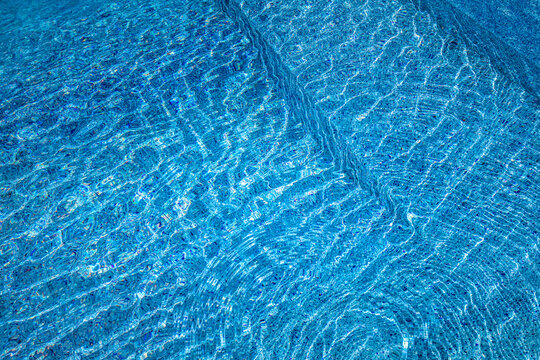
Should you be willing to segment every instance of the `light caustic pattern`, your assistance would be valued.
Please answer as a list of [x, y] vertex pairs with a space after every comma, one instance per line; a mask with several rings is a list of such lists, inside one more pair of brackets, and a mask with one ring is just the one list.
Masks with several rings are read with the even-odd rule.
[[[351, 42], [357, 54], [349, 68], [338, 37], [326, 44], [313, 42], [320, 37], [298, 37], [304, 27], [302, 15], [292, 29], [282, 29], [304, 52], [298, 57], [273, 40], [279, 15], [287, 23], [287, 6], [276, 0], [262, 10], [245, 1], [242, 8], [317, 103], [317, 110], [331, 120], [355, 155], [364, 157], [372, 175], [395, 203], [405, 204], [411, 233], [393, 233], [394, 212], [372, 192], [359, 186], [333, 161], [287, 105], [289, 94], [267, 76], [268, 61], [245, 33], [210, 1], [59, 2], [53, 5], [40, 1], [2, 9], [1, 62], [0, 151], [0, 356], [8, 358], [183, 359], [264, 359], [537, 358], [538, 325], [536, 221], [537, 177], [536, 114], [513, 87], [497, 77], [482, 59], [459, 63], [467, 52], [457, 41], [439, 38], [435, 26], [415, 12], [376, 12], [375, 4], [348, 10], [366, 17], [333, 23], [365, 25]], [[390, 42], [383, 39], [395, 30], [418, 46], [389, 54]], [[344, 57], [319, 73], [318, 57], [333, 52]], [[340, 80], [344, 70], [362, 67], [359, 56], [372, 65], [363, 73]], [[330, 2], [327, 18], [304, 17], [320, 24], [338, 15]], [[431, 56], [436, 47], [417, 44], [438, 43], [442, 52]], [[331, 32], [332, 27], [317, 25], [315, 31]]]
[[539, 284], [538, 275], [538, 166], [540, 158], [538, 144], [538, 100], [504, 78], [491, 67], [488, 59], [467, 49], [459, 39], [443, 35], [431, 18], [404, 1], [357, 1], [335, 2], [275, 1], [265, 4], [255, 1], [239, 1], [242, 11], [297, 78], [300, 89], [314, 99], [319, 113], [328, 118], [350, 150], [363, 161], [383, 193], [407, 210], [407, 217], [421, 234], [415, 241], [397, 238], [407, 255], [399, 259], [387, 258], [394, 266], [372, 290], [403, 303], [389, 307], [387, 316], [397, 309], [407, 308], [412, 314], [405, 324], [411, 333], [408, 355], [432, 358], [538, 358], [538, 303], [536, 294]]
[[383, 239], [391, 216], [372, 198], [336, 171], [298, 121], [290, 118], [286, 107], [267, 78], [254, 48], [232, 23], [206, 3], [129, 4], [59, 9], [37, 24], [18, 15], [11, 20], [12, 31], [3, 54], [3, 72], [8, 81], [2, 107], [1, 225], [2, 229], [1, 356], [27, 358], [211, 358], [300, 357], [308, 353], [337, 357], [360, 351], [359, 343], [371, 351], [400, 351], [402, 340], [398, 324], [358, 305], [359, 289], [352, 284], [386, 245]]

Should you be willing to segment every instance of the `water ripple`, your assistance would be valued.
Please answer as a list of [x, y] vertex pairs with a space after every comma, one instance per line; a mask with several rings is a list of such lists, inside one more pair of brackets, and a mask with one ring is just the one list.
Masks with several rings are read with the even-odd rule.
[[[534, 358], [537, 354], [538, 274], [537, 221], [537, 110], [520, 90], [456, 40], [441, 37], [429, 16], [393, 2], [329, 2], [241, 2], [244, 24], [237, 25], [210, 1], [127, 1], [122, 3], [63, 1], [47, 8], [43, 2], [1, 8], [2, 38], [0, 72], [6, 80], [0, 100], [0, 356], [27, 358], [158, 359], [274, 359], [483, 358]], [[256, 37], [247, 33], [248, 25], [260, 33]], [[404, 212], [395, 225], [396, 207]], [[367, 178], [350, 174], [366, 170]], [[399, 233], [398, 222], [408, 229]]]

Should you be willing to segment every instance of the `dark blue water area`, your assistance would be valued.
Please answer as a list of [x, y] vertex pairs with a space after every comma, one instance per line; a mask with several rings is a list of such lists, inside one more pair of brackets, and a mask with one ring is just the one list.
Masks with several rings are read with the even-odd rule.
[[511, 0], [497, 1], [493, 0], [483, 1], [476, 0], [472, 1], [458, 0], [453, 2], [454, 6], [462, 11], [475, 20], [478, 24], [497, 36], [502, 40], [538, 65], [540, 65], [540, 5], [537, 1], [531, 0], [522, 1], [518, 0]]
[[503, 0], [499, 1], [491, 0], [458, 0], [454, 1], [440, 0], [411, 0], [417, 8], [427, 11], [437, 22], [442, 32], [451, 34], [466, 42], [469, 48], [490, 58], [491, 62], [499, 72], [519, 83], [530, 93], [538, 99], [540, 94], [540, 4], [534, 0]]
[[[504, 5], [506, 20], [489, 21], [490, 14], [458, 2], [444, 9], [469, 16], [451, 31], [438, 9], [414, 1], [350, 0], [346, 1], [168, 0], [139, 1], [0, 1], [0, 299], [0, 359], [540, 359], [539, 248], [539, 109], [531, 74], [519, 66], [535, 62], [535, 37], [522, 38], [539, 21], [537, 12]], [[494, 32], [505, 44], [493, 50]]]

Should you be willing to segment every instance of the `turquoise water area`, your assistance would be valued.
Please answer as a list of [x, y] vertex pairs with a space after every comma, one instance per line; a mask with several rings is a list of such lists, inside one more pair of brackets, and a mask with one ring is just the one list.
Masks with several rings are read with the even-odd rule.
[[[518, 66], [500, 70], [509, 61], [539, 65], [523, 51], [533, 46], [524, 41], [508, 56], [492, 57], [493, 46], [475, 46], [475, 38], [445, 29], [435, 13], [407, 0], [289, 1], [225, 0], [160, 0], [144, 1], [31, 0], [0, 4], [0, 156], [0, 359], [540, 359], [539, 250], [539, 125], [538, 74]], [[502, 39], [511, 47], [511, 26]]]

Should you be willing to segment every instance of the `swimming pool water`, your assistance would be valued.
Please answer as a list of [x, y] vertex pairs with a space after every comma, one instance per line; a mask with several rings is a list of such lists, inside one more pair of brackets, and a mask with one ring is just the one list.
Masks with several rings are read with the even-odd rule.
[[[128, 0], [121, 2], [74, 0], [0, 3], [0, 74], [4, 84], [0, 89], [0, 358], [61, 359], [538, 359], [540, 355], [538, 218], [539, 166], [537, 75], [499, 68], [517, 55], [498, 60], [467, 37], [445, 30], [434, 14], [403, 0], [386, 1]], [[521, 61], [536, 64], [534, 55]]]

